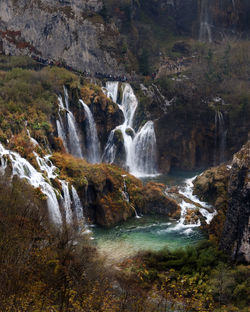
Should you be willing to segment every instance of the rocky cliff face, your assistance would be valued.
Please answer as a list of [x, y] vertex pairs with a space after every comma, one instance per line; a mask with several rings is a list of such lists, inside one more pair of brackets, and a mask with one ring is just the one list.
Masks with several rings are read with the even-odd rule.
[[[0, 2], [0, 38], [2, 50], [7, 54], [17, 55], [22, 54], [33, 54], [40, 55], [46, 59], [52, 59], [58, 61], [63, 61], [68, 65], [82, 71], [86, 70], [92, 72], [98, 71], [105, 72], [119, 71], [118, 66], [115, 60], [112, 56], [112, 51], [108, 53], [101, 45], [100, 41], [102, 36], [105, 37], [106, 28], [101, 17], [97, 14], [102, 8], [102, 1], [98, 0], [82, 1], [78, 0], [70, 1], [49, 1], [45, 0], [39, 1], [35, 0], [29, 1], [24, 0], [18, 1], [6, 0]], [[116, 29], [109, 29], [108, 33], [116, 34]]]
[[221, 248], [231, 255], [234, 260], [246, 262], [250, 263], [250, 140], [235, 156], [233, 159], [229, 183], [228, 186], [228, 194], [229, 198], [228, 203], [228, 211], [221, 241]]
[[[198, 39], [202, 18], [202, 10], [203, 4], [207, 0], [194, 0], [186, 1], [182, 0], [140, 1], [127, 1], [115, 2], [103, 0], [76, 0], [72, 1], [60, 0], [28, 0], [3, 0], [0, 4], [0, 52], [13, 55], [26, 54], [33, 54], [40, 55], [44, 58], [64, 62], [68, 65], [81, 71], [109, 73], [123, 73], [127, 71], [139, 70], [145, 72], [141, 65], [152, 49], [153, 54], [157, 53], [159, 43], [167, 41], [174, 36], [187, 35]], [[240, 1], [223, 0], [223, 1], [213, 0], [206, 10], [211, 16], [212, 32], [223, 33], [226, 28], [231, 31], [247, 32], [249, 25], [249, 15], [250, 10], [248, 0]]]
[[250, 234], [249, 230], [250, 220], [250, 140], [239, 152], [235, 154], [231, 165], [223, 165], [209, 169], [197, 178], [194, 182], [194, 194], [207, 201], [213, 204], [217, 210], [218, 214], [207, 228], [210, 237], [220, 241], [220, 245], [223, 250], [232, 257], [233, 261], [246, 262], [250, 263]]

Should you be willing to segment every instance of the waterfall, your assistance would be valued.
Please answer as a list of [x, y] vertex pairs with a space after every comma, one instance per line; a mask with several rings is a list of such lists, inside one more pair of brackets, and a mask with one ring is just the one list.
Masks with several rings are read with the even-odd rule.
[[123, 189], [122, 193], [125, 200], [125, 201], [129, 203], [130, 202], [130, 198], [127, 190], [126, 180], [125, 179], [126, 175], [122, 175], [123, 179]]
[[123, 186], [122, 194], [124, 198], [124, 200], [128, 203], [130, 203], [130, 205], [134, 210], [135, 214], [135, 217], [139, 219], [141, 218], [138, 214], [136, 209], [130, 202], [130, 199], [129, 194], [127, 190], [126, 180], [125, 179], [126, 175], [122, 175], [123, 179], [123, 183], [124, 181]]
[[[37, 171], [27, 160], [23, 158], [18, 154], [14, 152], [7, 150], [0, 144], [0, 158], [3, 159], [7, 156], [10, 160], [12, 167], [12, 176], [16, 175], [22, 179], [26, 179], [30, 185], [31, 185], [35, 188], [40, 188], [43, 193], [47, 196], [47, 203], [49, 214], [53, 222], [57, 224], [62, 224], [62, 218], [59, 205], [56, 194], [53, 188], [47, 181], [43, 176], [43, 174]], [[4, 163], [1, 159], [1, 164]]]
[[[103, 155], [103, 161], [109, 163], [115, 162], [117, 149], [115, 139], [115, 133], [117, 130], [122, 133], [126, 155], [125, 167], [133, 174], [137, 176], [145, 176], [153, 174], [157, 174], [156, 165], [156, 140], [153, 121], [148, 121], [140, 131], [136, 134], [133, 128], [133, 123], [136, 110], [138, 106], [138, 101], [131, 86], [127, 82], [122, 84], [123, 95], [121, 104], [117, 103], [124, 116], [124, 123], [111, 131]], [[107, 94], [111, 97], [117, 98], [116, 94], [117, 94], [116, 88], [118, 88], [118, 83], [111, 82], [106, 85]]]
[[72, 195], [74, 206], [74, 208], [78, 222], [83, 220], [84, 218], [83, 211], [83, 207], [81, 203], [81, 201], [75, 188], [74, 187], [73, 185], [72, 187]]
[[89, 163], [98, 163], [101, 161], [100, 150], [100, 143], [98, 137], [96, 126], [92, 113], [88, 106], [81, 100], [80, 101], [85, 111], [86, 117], [86, 144], [88, 157], [87, 158]]
[[68, 224], [72, 224], [73, 220], [71, 206], [71, 199], [69, 189], [69, 183], [61, 180], [60, 182], [61, 182], [63, 194], [63, 207], [64, 207], [66, 223]]
[[38, 143], [35, 139], [31, 137], [29, 129], [26, 128], [27, 134], [30, 140], [34, 146], [38, 146], [39, 144]]
[[141, 129], [136, 135], [133, 141], [133, 151], [130, 163], [131, 172], [137, 176], [155, 174], [157, 173], [157, 165], [156, 144], [156, 140], [154, 128], [154, 124], [152, 121], [148, 121]]
[[212, 20], [210, 10], [210, 1], [212, 0], [201, 0], [200, 15], [200, 23], [199, 40], [202, 41], [207, 41], [212, 42], [212, 28], [211, 30], [212, 24]]
[[105, 92], [108, 97], [111, 98], [114, 103], [117, 103], [118, 96], [118, 92], [119, 82], [116, 82], [110, 81], [106, 83], [106, 92]]
[[[76, 157], [83, 158], [83, 156], [81, 146], [79, 133], [74, 115], [73, 114], [69, 109], [69, 98], [67, 89], [64, 86], [64, 97], [66, 108], [64, 105], [63, 100], [61, 96], [58, 97], [59, 109], [59, 120], [56, 121], [58, 135], [62, 140], [64, 144], [66, 151], [70, 153]], [[64, 124], [61, 115], [62, 112], [67, 114], [66, 115], [65, 117], [66, 121], [66, 127]]]
[[112, 130], [108, 138], [107, 144], [106, 144], [102, 158], [103, 161], [107, 163], [113, 163], [115, 160], [115, 158], [117, 150], [116, 145], [114, 143], [114, 138], [115, 130]]
[[[179, 225], [184, 226], [185, 217], [187, 212], [187, 209], [192, 209], [196, 210], [198, 205], [199, 208], [200, 206], [199, 211], [203, 216], [205, 218], [207, 225], [208, 223], [209, 225], [213, 218], [217, 213], [213, 208], [212, 206], [206, 203], [199, 200], [197, 196], [193, 195], [193, 182], [196, 178], [198, 176], [188, 179], [185, 180], [185, 184], [183, 188], [179, 190], [179, 193], [183, 195], [187, 198], [191, 200], [191, 202], [185, 202], [184, 199], [180, 205], [181, 207], [181, 217], [179, 221]], [[199, 220], [197, 224], [188, 225], [188, 227], [193, 226], [200, 226], [200, 222]], [[197, 205], [197, 206], [193, 204], [194, 203], [198, 204]]]
[[74, 210], [76, 214], [77, 221], [83, 225], [79, 227], [79, 230], [83, 230], [82, 233], [84, 234], [88, 234], [93, 232], [90, 230], [83, 213], [84, 211], [81, 201], [77, 192], [73, 185], [72, 187], [72, 199], [73, 197]]
[[[225, 124], [223, 114], [222, 112], [216, 110], [215, 115], [215, 133], [214, 152], [214, 165], [216, 165], [225, 161], [225, 153], [226, 143], [227, 131], [225, 128]], [[219, 154], [217, 152], [218, 150]]]
[[[69, 182], [60, 180], [57, 173], [58, 168], [54, 166], [50, 159], [50, 155], [48, 155], [43, 158], [34, 152], [37, 163], [41, 172], [37, 171], [29, 162], [18, 154], [7, 150], [0, 144], [0, 173], [4, 173], [7, 167], [7, 157], [10, 161], [12, 166], [12, 176], [16, 175], [22, 179], [26, 179], [29, 184], [36, 188], [40, 188], [43, 194], [47, 195], [47, 204], [50, 217], [53, 223], [60, 225], [63, 223], [58, 198], [59, 198], [63, 211], [64, 209], [66, 224], [73, 224], [73, 209], [76, 213], [77, 221], [84, 221], [84, 227], [87, 227], [83, 214], [83, 208], [79, 197], [73, 185], [72, 188], [72, 201], [71, 199]], [[50, 179], [58, 179], [62, 186], [62, 192], [63, 196], [56, 190], [52, 187]]]
[[83, 158], [83, 154], [82, 154], [80, 141], [76, 122], [73, 114], [72, 114], [69, 110], [67, 114], [68, 128], [68, 141], [69, 149], [70, 153], [76, 157]]
[[59, 120], [56, 120], [56, 124], [57, 128], [58, 137], [62, 139], [64, 147], [67, 153], [68, 151], [69, 153], [68, 148], [68, 147], [66, 135], [66, 130], [65, 132], [61, 116], [59, 114]]

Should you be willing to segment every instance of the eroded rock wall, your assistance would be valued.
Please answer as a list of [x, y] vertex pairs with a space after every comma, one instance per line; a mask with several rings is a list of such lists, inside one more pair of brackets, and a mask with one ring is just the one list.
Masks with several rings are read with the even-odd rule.
[[250, 262], [250, 140], [235, 156], [233, 159], [229, 183], [228, 186], [228, 194], [229, 198], [227, 215], [221, 241], [221, 248], [231, 255], [234, 260], [244, 262]]
[[[61, 1], [33, 0], [29, 1], [23, 0], [19, 1], [9, 0], [0, 1], [0, 38], [2, 49], [4, 53], [13, 55], [26, 54], [33, 54], [40, 55], [46, 59], [51, 59], [64, 62], [68, 65], [79, 70], [93, 72], [97, 71], [104, 72], [110, 72], [119, 71], [117, 64], [111, 53], [109, 53], [101, 48], [100, 39], [105, 33], [105, 26], [101, 17], [97, 14], [102, 8], [102, 0], [98, 0], [82, 1], [78, 0], [70, 1]], [[111, 30], [116, 33], [115, 29]]]

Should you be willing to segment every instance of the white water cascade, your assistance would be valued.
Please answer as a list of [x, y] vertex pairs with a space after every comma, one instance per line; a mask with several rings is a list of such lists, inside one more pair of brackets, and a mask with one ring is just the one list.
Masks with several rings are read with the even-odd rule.
[[157, 166], [156, 151], [156, 138], [154, 130], [154, 125], [152, 121], [148, 121], [140, 130], [136, 135], [133, 141], [132, 151], [131, 155], [130, 164], [131, 171], [134, 175], [139, 176], [143, 175], [145, 172], [149, 175], [153, 175], [157, 174], [157, 169], [156, 171]]
[[[122, 84], [123, 93], [121, 105], [117, 103], [124, 116], [124, 123], [111, 131], [103, 155], [103, 161], [109, 163], [113, 163], [115, 160], [117, 149], [114, 138], [116, 131], [120, 131], [123, 137], [124, 145], [126, 156], [125, 167], [133, 174], [137, 176], [147, 176], [153, 174], [157, 174], [156, 165], [156, 140], [154, 130], [154, 125], [153, 121], [148, 121], [140, 131], [136, 134], [133, 128], [133, 122], [138, 103], [137, 99], [131, 86], [127, 82]], [[106, 86], [106, 94], [110, 96], [113, 99], [117, 99], [118, 89], [119, 82], [108, 82]], [[144, 149], [138, 152], [138, 147]]]
[[[177, 231], [182, 230], [184, 234], [189, 235], [192, 233], [192, 229], [200, 226], [201, 222], [199, 218], [196, 222], [186, 224], [186, 218], [188, 211], [192, 210], [196, 211], [198, 209], [201, 215], [203, 216], [206, 223], [209, 224], [217, 213], [217, 212], [212, 206], [205, 202], [200, 201], [198, 197], [193, 194], [193, 181], [197, 178], [195, 177], [188, 179], [184, 180], [184, 186], [178, 189], [179, 194], [183, 195], [187, 199], [185, 202], [184, 198], [181, 198], [180, 203], [181, 211], [181, 215], [179, 220], [174, 227], [169, 230], [172, 231]], [[168, 188], [166, 191], [166, 195], [171, 197], [172, 195], [174, 199], [179, 200], [178, 194], [176, 195], [168, 192]]]
[[[197, 176], [194, 177], [189, 179], [185, 179], [185, 184], [184, 188], [179, 190], [179, 193], [183, 195], [195, 203], [200, 207], [204, 207], [203, 208], [199, 208], [199, 212], [203, 215], [207, 224], [210, 224], [213, 218], [217, 213], [212, 206], [205, 202], [200, 201], [198, 197], [195, 195], [193, 195], [193, 182], [196, 178]], [[188, 208], [193, 209], [198, 209], [196, 208], [198, 207], [191, 203], [187, 203], [183, 200], [181, 204], [182, 209], [180, 223], [184, 225], [184, 218], [186, 214], [186, 211]], [[199, 223], [196, 225], [198, 226], [201, 224]]]
[[[22, 179], [26, 179], [29, 184], [35, 188], [40, 188], [43, 194], [47, 195], [47, 205], [50, 218], [52, 222], [60, 226], [63, 224], [63, 218], [61, 212], [62, 210], [67, 224], [73, 224], [73, 213], [74, 211], [78, 222], [82, 223], [84, 229], [88, 229], [83, 213], [83, 208], [79, 197], [73, 185], [72, 185], [70, 193], [70, 187], [68, 182], [58, 179], [58, 173], [57, 175], [58, 168], [54, 166], [50, 159], [50, 154], [42, 158], [35, 151], [34, 154], [40, 171], [38, 171], [25, 159], [16, 153], [5, 149], [0, 143], [0, 174], [4, 174], [8, 164], [7, 159], [10, 159], [12, 170], [12, 177], [15, 175]], [[62, 194], [51, 185], [50, 179], [54, 179], [57, 178], [61, 184], [62, 188]]]
[[201, 0], [200, 15], [200, 23], [199, 40], [202, 41], [207, 41], [212, 42], [212, 20], [210, 12], [210, 1], [212, 0]]
[[83, 207], [81, 203], [81, 201], [77, 192], [75, 188], [74, 187], [73, 185], [72, 188], [72, 195], [74, 207], [76, 215], [77, 221], [79, 222], [83, 220], [84, 220]]
[[[216, 111], [215, 114], [215, 133], [214, 152], [214, 165], [220, 164], [221, 163], [225, 161], [225, 152], [226, 144], [227, 130], [225, 129], [225, 125], [223, 113], [219, 111]], [[217, 150], [220, 153], [218, 154], [217, 155]]]
[[89, 163], [100, 163], [101, 159], [101, 152], [100, 143], [98, 137], [96, 126], [92, 113], [89, 107], [81, 100], [80, 101], [84, 109], [86, 116], [86, 141], [87, 155], [87, 159]]
[[[62, 140], [64, 144], [66, 151], [70, 153], [76, 157], [83, 158], [78, 128], [77, 129], [77, 124], [75, 118], [73, 114], [69, 109], [69, 101], [68, 92], [65, 86], [64, 89], [64, 97], [66, 108], [64, 105], [63, 100], [61, 96], [58, 97], [59, 109], [59, 118], [56, 122], [58, 135]], [[65, 112], [66, 125], [64, 125], [61, 113]]]
[[114, 103], [117, 103], [118, 95], [119, 82], [107, 82], [106, 85], [106, 87], [104, 91], [109, 98], [111, 98]]
[[51, 185], [47, 181], [43, 176], [43, 174], [37, 171], [27, 160], [23, 158], [18, 154], [14, 152], [7, 150], [0, 144], [0, 155], [2, 167], [2, 171], [4, 172], [6, 168], [6, 162], [2, 160], [7, 156], [10, 160], [12, 167], [12, 176], [16, 175], [22, 179], [26, 179], [30, 185], [31, 185], [35, 188], [40, 188], [43, 193], [47, 196], [47, 203], [49, 214], [52, 220], [56, 224], [62, 224], [62, 218], [59, 205], [55, 191]]
[[62, 186], [63, 196], [63, 203], [65, 214], [66, 223], [68, 224], [72, 224], [73, 220], [72, 210], [71, 208], [72, 204], [71, 200], [69, 187], [69, 183], [65, 181], [60, 181]]

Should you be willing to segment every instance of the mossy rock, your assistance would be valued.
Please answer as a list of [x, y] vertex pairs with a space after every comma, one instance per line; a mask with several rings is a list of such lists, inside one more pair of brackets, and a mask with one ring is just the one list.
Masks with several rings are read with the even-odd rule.
[[126, 132], [126, 134], [132, 137], [133, 138], [134, 138], [134, 134], [135, 135], [133, 130], [131, 128], [127, 128], [125, 132]]
[[114, 137], [115, 143], [116, 145], [120, 144], [124, 144], [124, 140], [123, 135], [121, 130], [117, 129], [116, 131], [115, 129]]

